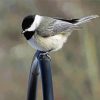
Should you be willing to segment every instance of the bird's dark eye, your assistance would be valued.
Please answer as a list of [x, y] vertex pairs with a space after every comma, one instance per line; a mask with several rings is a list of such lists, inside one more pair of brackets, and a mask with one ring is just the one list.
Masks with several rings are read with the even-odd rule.
[[30, 15], [26, 17], [23, 19], [22, 26], [23, 31], [24, 30], [30, 27], [34, 21], [35, 17], [35, 15]]

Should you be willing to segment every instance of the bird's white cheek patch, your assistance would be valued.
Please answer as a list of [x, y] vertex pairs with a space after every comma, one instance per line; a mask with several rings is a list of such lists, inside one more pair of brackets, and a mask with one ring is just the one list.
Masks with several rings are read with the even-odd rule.
[[31, 27], [26, 30], [30, 31], [35, 31], [38, 27], [40, 24], [42, 20], [42, 16], [36, 15], [36, 16], [33, 23], [32, 23]]

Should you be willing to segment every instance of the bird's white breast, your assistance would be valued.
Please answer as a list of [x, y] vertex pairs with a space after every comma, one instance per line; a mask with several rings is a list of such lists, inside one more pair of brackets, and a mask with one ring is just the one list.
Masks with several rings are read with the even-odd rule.
[[54, 36], [48, 37], [42, 37], [38, 35], [34, 35], [29, 41], [28, 39], [28, 43], [34, 48], [41, 51], [48, 51], [52, 49], [52, 51], [55, 51], [60, 49], [60, 47], [61, 49], [63, 45], [66, 41], [68, 36], [62, 35], [63, 34], [59, 34]]

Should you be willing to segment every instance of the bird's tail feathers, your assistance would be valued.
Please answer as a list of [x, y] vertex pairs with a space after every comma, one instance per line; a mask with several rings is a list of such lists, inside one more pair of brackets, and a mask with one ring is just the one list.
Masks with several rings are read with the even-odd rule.
[[77, 23], [73, 24], [77, 26], [87, 22], [90, 22], [92, 19], [100, 17], [97, 15], [92, 15], [90, 16], [84, 17], [79, 19]]

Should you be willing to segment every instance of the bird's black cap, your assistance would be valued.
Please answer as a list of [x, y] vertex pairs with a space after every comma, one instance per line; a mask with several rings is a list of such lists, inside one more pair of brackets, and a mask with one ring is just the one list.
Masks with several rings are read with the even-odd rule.
[[24, 30], [30, 27], [34, 21], [35, 17], [35, 15], [31, 15], [27, 16], [23, 19], [22, 24], [22, 29]]

